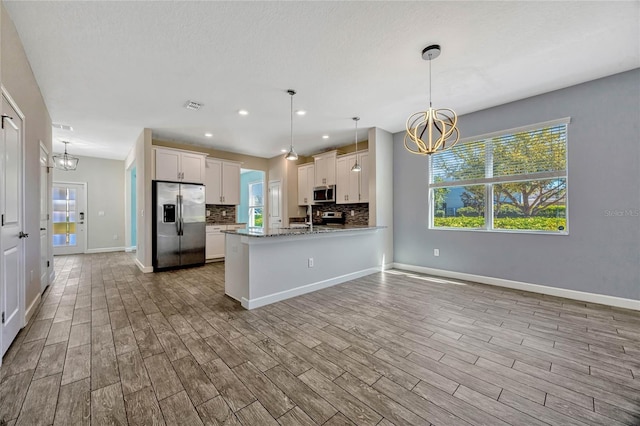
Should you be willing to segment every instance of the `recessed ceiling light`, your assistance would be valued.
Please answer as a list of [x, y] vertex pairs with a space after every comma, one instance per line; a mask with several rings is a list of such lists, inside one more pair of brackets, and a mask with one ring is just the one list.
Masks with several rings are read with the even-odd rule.
[[205, 133], [204, 135], [205, 137], [209, 137], [209, 138], [213, 136], [213, 134], [211, 133]]
[[238, 111], [239, 116], [240, 115], [244, 115], [245, 116], [249, 114], [250, 113], [246, 110], [242, 109]]
[[296, 114], [300, 116], [302, 116], [306, 114], [306, 111], [302, 110], [298, 110], [297, 112], [296, 110]]
[[323, 135], [322, 138], [325, 139], [329, 139], [329, 135]]
[[189, 100], [189, 101], [186, 102], [184, 106], [186, 109], [193, 110], [199, 110], [203, 105], [203, 104], [198, 102]]

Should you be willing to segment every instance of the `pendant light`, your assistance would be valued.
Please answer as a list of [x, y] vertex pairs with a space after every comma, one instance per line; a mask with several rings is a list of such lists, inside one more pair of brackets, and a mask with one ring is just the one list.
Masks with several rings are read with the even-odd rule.
[[291, 133], [290, 148], [289, 152], [285, 155], [285, 159], [293, 161], [298, 159], [298, 156], [293, 147], [293, 121], [294, 117], [293, 102], [293, 97], [296, 93], [296, 91], [290, 89], [287, 91], [291, 98]]
[[452, 110], [447, 108], [435, 109], [432, 107], [431, 96], [431, 61], [440, 55], [441, 49], [439, 45], [430, 45], [422, 50], [422, 59], [429, 61], [429, 107], [427, 111], [416, 112], [409, 117], [406, 124], [406, 128], [407, 132], [404, 139], [404, 145], [407, 150], [414, 154], [427, 155], [446, 150], [454, 146], [459, 141], [459, 131], [457, 127], [457, 114]]
[[77, 169], [78, 161], [79, 163], [79, 158], [73, 156], [67, 153], [67, 145], [71, 142], [63, 141], [61, 142], [65, 144], [65, 149], [63, 155], [53, 155], [54, 167], [57, 169], [65, 171], [73, 171]]
[[352, 119], [354, 120], [355, 124], [355, 141], [356, 149], [355, 147], [356, 156], [356, 160], [354, 165], [352, 166], [351, 171], [354, 172], [358, 172], [362, 171], [360, 163], [358, 161], [358, 155], [357, 157], [358, 149], [358, 122], [360, 119], [360, 117], [353, 117]]

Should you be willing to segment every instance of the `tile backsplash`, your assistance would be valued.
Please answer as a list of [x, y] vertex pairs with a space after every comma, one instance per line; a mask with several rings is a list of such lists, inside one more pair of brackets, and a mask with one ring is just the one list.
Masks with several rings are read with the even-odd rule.
[[[206, 204], [206, 210], [209, 214], [206, 218], [206, 224], [232, 224], [236, 223], [236, 206], [232, 206], [214, 205]], [[222, 215], [224, 211], [227, 215]]]
[[[343, 212], [346, 218], [345, 225], [368, 225], [369, 217], [369, 203], [345, 204], [323, 203], [313, 206], [313, 220], [314, 224], [321, 224], [321, 216], [323, 212]], [[354, 211], [354, 216], [351, 216], [351, 211]], [[319, 217], [317, 212], [321, 212]]]

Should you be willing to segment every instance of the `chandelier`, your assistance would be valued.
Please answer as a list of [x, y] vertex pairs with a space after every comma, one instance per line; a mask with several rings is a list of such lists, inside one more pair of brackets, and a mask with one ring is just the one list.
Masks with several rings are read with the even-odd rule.
[[296, 91], [290, 89], [287, 91], [291, 98], [291, 118], [290, 149], [288, 153], [286, 154], [284, 158], [288, 160], [297, 160], [298, 156], [293, 147], [293, 121], [294, 117], [293, 102], [293, 97], [296, 93]]
[[459, 141], [459, 131], [457, 127], [457, 114], [452, 110], [447, 108], [435, 109], [432, 107], [431, 96], [431, 61], [440, 55], [441, 49], [439, 45], [430, 45], [422, 50], [422, 59], [429, 61], [429, 106], [428, 110], [414, 113], [407, 119], [406, 128], [407, 132], [404, 139], [404, 146], [410, 153], [421, 155], [430, 155], [436, 152], [443, 151], [452, 147]]
[[62, 141], [65, 145], [64, 155], [63, 153], [62, 155], [58, 154], [53, 156], [54, 166], [57, 169], [65, 171], [72, 171], [77, 169], [78, 163], [80, 159], [67, 153], [67, 145], [70, 143], [66, 141]]

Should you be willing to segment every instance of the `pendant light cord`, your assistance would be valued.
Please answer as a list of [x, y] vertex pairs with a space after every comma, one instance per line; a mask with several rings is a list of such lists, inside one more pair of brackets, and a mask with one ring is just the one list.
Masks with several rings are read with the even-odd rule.
[[432, 55], [433, 54], [429, 53], [429, 103], [430, 109], [432, 106], [432, 73], [431, 69]]
[[290, 139], [291, 137], [290, 144], [290, 149], [293, 150], [293, 121], [294, 117], [293, 110], [293, 99], [294, 93], [290, 93], [291, 101], [291, 134]]

